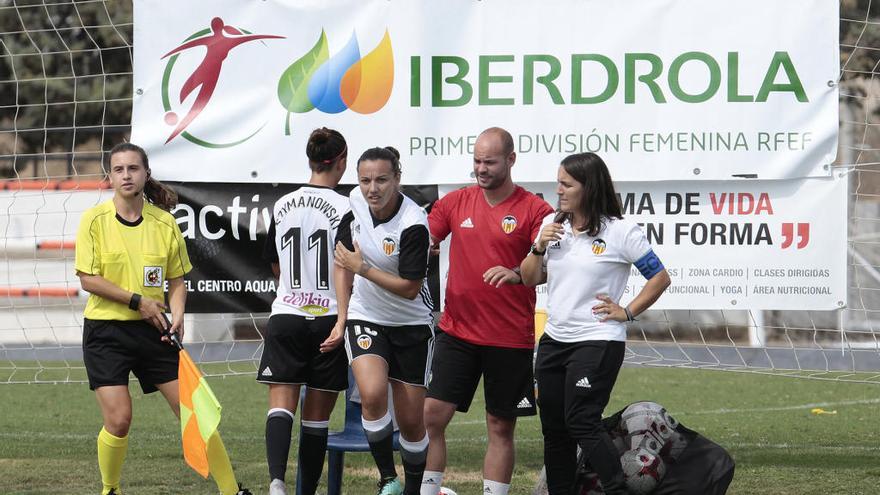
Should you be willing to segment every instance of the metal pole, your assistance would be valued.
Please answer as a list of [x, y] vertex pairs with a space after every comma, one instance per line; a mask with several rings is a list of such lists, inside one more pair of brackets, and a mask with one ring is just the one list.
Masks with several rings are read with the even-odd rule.
[[751, 347], [761, 347], [765, 345], [766, 341], [766, 336], [764, 312], [761, 310], [748, 310], [754, 325], [749, 327], [749, 343]]

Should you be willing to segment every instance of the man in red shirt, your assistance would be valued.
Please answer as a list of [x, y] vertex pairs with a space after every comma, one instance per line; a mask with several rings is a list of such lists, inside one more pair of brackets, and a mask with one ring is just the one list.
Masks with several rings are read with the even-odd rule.
[[505, 129], [489, 128], [481, 133], [475, 144], [473, 164], [477, 185], [450, 193], [435, 203], [429, 216], [431, 238], [434, 246], [452, 234], [444, 313], [438, 326], [424, 416], [430, 442], [421, 495], [437, 495], [446, 465], [445, 429], [456, 411], [467, 412], [481, 376], [484, 380], [488, 445], [483, 467], [484, 494], [504, 495], [508, 493], [514, 462], [514, 431], [517, 417], [535, 414], [533, 367], [535, 290], [521, 285], [518, 267], [538, 234], [543, 218], [554, 211], [547, 202], [513, 183], [510, 172], [516, 158], [512, 136]]

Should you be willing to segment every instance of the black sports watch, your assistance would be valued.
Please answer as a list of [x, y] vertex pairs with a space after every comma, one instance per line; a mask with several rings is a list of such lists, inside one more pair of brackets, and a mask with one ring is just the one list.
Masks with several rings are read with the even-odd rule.
[[531, 248], [530, 253], [537, 256], [542, 256], [546, 254], [546, 247], [545, 250], [539, 250], [537, 246], [537, 243], [534, 243]]
[[135, 311], [139, 311], [139, 307], [142, 297], [140, 294], [136, 293], [132, 293], [128, 306], [131, 310]]

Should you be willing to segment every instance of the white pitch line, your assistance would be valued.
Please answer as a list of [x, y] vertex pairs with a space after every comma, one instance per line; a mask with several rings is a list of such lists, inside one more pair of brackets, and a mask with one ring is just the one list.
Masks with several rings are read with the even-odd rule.
[[[480, 420], [470, 420], [456, 421], [452, 421], [449, 426], [470, 425], [486, 425], [486, 419], [482, 419]], [[538, 419], [538, 416], [527, 416], [525, 417], [521, 417], [517, 419], [517, 424], [521, 424], [524, 422], [534, 421]]]
[[[856, 451], [876, 453], [880, 453], [877, 447], [862, 445], [836, 445], [794, 444], [732, 443], [721, 442], [725, 448], [753, 448], [783, 450], [791, 450], [800, 449], [814, 451]], [[0, 432], [0, 439], [31, 440], [35, 438], [48, 438], [57, 440], [86, 441], [94, 440], [98, 434], [55, 433], [24, 431], [16, 432]], [[138, 439], [159, 440], [171, 442], [180, 441], [179, 435], [149, 433], [151, 434], [137, 434]], [[477, 437], [447, 438], [447, 443], [455, 444], [479, 442], [487, 442], [487, 436]], [[224, 435], [228, 444], [234, 441], [243, 442], [253, 441], [257, 436], [233, 435]], [[544, 439], [538, 438], [519, 438], [514, 441], [518, 444], [527, 444], [542, 443]]]
[[[464, 443], [472, 443], [477, 442], [477, 444], [484, 445], [488, 442], [488, 438], [485, 436], [475, 437], [471, 436], [465, 437], [453, 437], [451, 438], [447, 436], [446, 441], [447, 444], [453, 443], [457, 444]], [[522, 444], [543, 443], [543, 438], [514, 438], [514, 444]]]
[[[0, 438], [7, 439], [24, 439], [45, 438], [57, 440], [91, 440], [97, 438], [97, 434], [60, 433], [29, 431], [10, 431], [6, 432], [0, 432]], [[135, 436], [140, 439], [166, 441], [180, 441], [180, 435], [167, 434], [145, 433], [147, 434], [135, 433]], [[252, 441], [259, 436], [235, 435], [229, 435], [225, 434], [221, 437], [228, 443], [235, 441], [239, 441], [243, 442]], [[479, 440], [486, 442], [488, 437], [483, 436], [481, 437], [469, 437], [453, 438], [447, 437], [447, 443], [461, 443]], [[543, 442], [542, 438], [525, 438], [515, 440], [524, 443]]]
[[880, 454], [880, 449], [874, 446], [858, 445], [846, 445], [826, 446], [790, 444], [772, 444], [750, 443], [728, 443], [721, 445], [726, 448], [754, 448], [784, 450], [798, 449], [813, 450], [846, 451], [855, 450], [876, 453]]
[[748, 413], [757, 412], [778, 412], [805, 409], [835, 407], [842, 406], [875, 404], [880, 403], [880, 399], [866, 399], [864, 400], [857, 400], [833, 402], [826, 402], [810, 403], [798, 405], [758, 408], [744, 408], [740, 409], [724, 408], [711, 410], [695, 411], [669, 411], [674, 416], [698, 415], [721, 414]]
[[[871, 399], [831, 402], [824, 402], [810, 403], [798, 405], [757, 408], [743, 408], [739, 409], [731, 408], [722, 408], [709, 410], [693, 411], [678, 411], [674, 410], [670, 411], [673, 416], [706, 415], [717, 414], [753, 413], [768, 412], [780, 412], [804, 409], [823, 408], [856, 405], [863, 405], [876, 404], [880, 403], [880, 398], [876, 399]], [[485, 420], [465, 420], [451, 422], [449, 426], [470, 425], [480, 425], [485, 424]], [[518, 422], [522, 422], [536, 419], [536, 417], [527, 417], [519, 418]]]

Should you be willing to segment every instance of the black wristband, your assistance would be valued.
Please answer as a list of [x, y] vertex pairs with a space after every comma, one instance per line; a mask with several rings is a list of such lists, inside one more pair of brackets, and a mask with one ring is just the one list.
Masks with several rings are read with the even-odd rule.
[[140, 294], [136, 293], [132, 293], [131, 299], [130, 300], [128, 306], [131, 310], [138, 311], [139, 309], [140, 302], [142, 297]]
[[635, 319], [629, 307], [624, 307], [625, 315], [626, 313], [627, 321], [630, 322], [635, 321]]
[[537, 245], [536, 243], [532, 245], [532, 247], [530, 253], [534, 255], [541, 256], [545, 255], [546, 253], [546, 247], [545, 250], [538, 250]]

